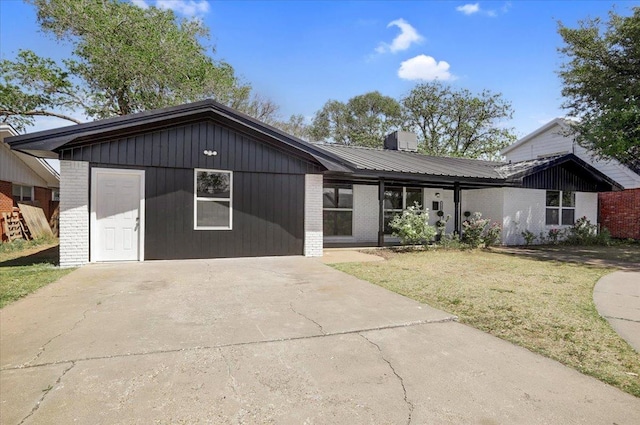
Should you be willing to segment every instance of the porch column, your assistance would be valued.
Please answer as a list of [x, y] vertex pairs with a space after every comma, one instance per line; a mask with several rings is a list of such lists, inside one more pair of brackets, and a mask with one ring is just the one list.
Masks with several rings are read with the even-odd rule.
[[383, 248], [384, 244], [384, 197], [385, 187], [384, 180], [381, 179], [379, 182], [379, 218], [378, 241], [378, 246]]
[[461, 191], [459, 182], [455, 182], [454, 185], [454, 231], [461, 237], [461, 210], [460, 201]]

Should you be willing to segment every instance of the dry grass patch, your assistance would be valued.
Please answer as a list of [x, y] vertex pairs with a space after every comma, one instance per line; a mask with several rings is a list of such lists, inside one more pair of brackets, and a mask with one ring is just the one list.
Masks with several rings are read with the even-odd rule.
[[592, 299], [593, 288], [598, 279], [613, 270], [607, 268], [519, 257], [483, 251], [432, 251], [409, 253], [387, 253], [387, 261], [375, 263], [350, 263], [333, 265], [338, 269], [406, 296], [458, 315], [460, 321], [554, 359], [636, 396], [640, 397], [640, 355], [615, 333], [606, 321], [598, 315]]

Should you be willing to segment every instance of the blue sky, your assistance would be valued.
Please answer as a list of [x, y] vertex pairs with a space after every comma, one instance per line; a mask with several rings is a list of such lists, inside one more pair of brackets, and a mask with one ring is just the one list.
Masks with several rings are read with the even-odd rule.
[[[138, 5], [173, 8], [179, 16], [201, 19], [211, 30], [211, 44], [215, 46], [215, 58], [227, 61], [259, 93], [280, 105], [282, 118], [301, 113], [310, 119], [329, 99], [344, 101], [356, 95], [375, 90], [396, 98], [407, 92], [417, 83], [435, 78], [447, 81], [452, 86], [478, 92], [485, 89], [500, 93], [512, 103], [515, 113], [512, 121], [501, 124], [514, 128], [518, 137], [524, 136], [555, 117], [563, 115], [560, 83], [556, 73], [563, 60], [556, 50], [562, 44], [557, 29], [557, 21], [574, 28], [579, 20], [589, 17], [605, 17], [613, 5], [619, 14], [628, 15], [632, 7], [640, 5], [640, 1], [412, 1], [406, 2], [266, 1], [135, 0]], [[42, 55], [59, 58], [69, 54], [70, 48], [59, 45], [50, 37], [39, 32], [33, 7], [18, 0], [0, 0], [0, 57], [11, 59], [21, 47], [31, 49]], [[69, 124], [55, 119], [42, 119], [34, 130]]]

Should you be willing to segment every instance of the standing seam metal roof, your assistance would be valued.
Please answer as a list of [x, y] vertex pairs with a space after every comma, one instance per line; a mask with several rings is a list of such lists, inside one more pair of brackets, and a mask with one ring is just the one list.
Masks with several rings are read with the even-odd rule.
[[354, 169], [363, 170], [417, 174], [440, 176], [498, 179], [505, 179], [495, 168], [506, 164], [506, 163], [461, 158], [441, 157], [429, 156], [415, 152], [388, 150], [370, 148], [323, 144], [318, 144], [317, 147], [335, 155], [353, 165]]

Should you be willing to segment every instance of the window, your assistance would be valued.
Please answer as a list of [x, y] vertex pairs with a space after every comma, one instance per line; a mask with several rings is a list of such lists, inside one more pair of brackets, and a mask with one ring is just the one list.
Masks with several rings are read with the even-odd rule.
[[353, 189], [352, 185], [326, 184], [323, 188], [323, 236], [352, 236], [353, 212]]
[[52, 190], [52, 201], [60, 201], [60, 194], [59, 190]]
[[194, 229], [199, 230], [230, 230], [232, 227], [232, 172], [226, 171], [195, 169], [194, 180]]
[[12, 193], [14, 201], [18, 202], [25, 201], [33, 201], [33, 186], [26, 186], [14, 184], [12, 186]]
[[546, 191], [546, 225], [571, 225], [575, 223], [575, 192], [569, 191]]
[[385, 187], [384, 200], [384, 234], [391, 234], [392, 230], [390, 226], [390, 223], [396, 215], [401, 214], [403, 210], [411, 206], [413, 206], [417, 203], [422, 209], [423, 203], [423, 190], [418, 188], [396, 187], [390, 186]]

